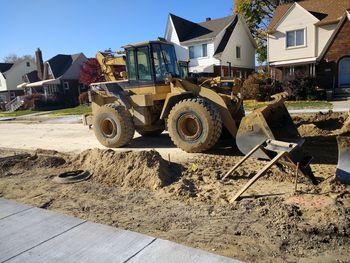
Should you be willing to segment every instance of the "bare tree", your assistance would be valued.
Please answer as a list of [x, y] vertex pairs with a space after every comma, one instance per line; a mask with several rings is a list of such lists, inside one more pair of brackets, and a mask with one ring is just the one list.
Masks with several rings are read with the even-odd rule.
[[14, 63], [29, 59], [30, 60], [34, 60], [34, 57], [31, 55], [27, 55], [19, 56], [16, 54], [12, 53], [6, 56], [2, 59], [4, 61], [2, 62], [9, 63]]

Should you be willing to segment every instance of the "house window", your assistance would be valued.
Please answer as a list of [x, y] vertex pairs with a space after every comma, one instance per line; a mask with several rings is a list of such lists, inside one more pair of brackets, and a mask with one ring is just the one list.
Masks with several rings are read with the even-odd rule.
[[236, 58], [239, 59], [241, 58], [241, 47], [240, 46], [236, 46]]
[[301, 30], [288, 31], [286, 34], [287, 37], [286, 38], [287, 43], [286, 44], [287, 48], [293, 47], [304, 46], [305, 44], [305, 30], [303, 29], [299, 29]]
[[69, 90], [69, 83], [68, 82], [64, 82], [64, 88], [65, 90]]
[[294, 79], [297, 78], [302, 78], [310, 76], [310, 72], [309, 65], [291, 65], [293, 66], [288, 66], [283, 68], [283, 77], [288, 80]]
[[189, 49], [189, 53], [190, 59], [192, 59], [202, 57], [207, 57], [207, 44], [201, 44], [203, 45], [190, 46]]
[[26, 66], [29, 67], [30, 67], [30, 62], [26, 62]]

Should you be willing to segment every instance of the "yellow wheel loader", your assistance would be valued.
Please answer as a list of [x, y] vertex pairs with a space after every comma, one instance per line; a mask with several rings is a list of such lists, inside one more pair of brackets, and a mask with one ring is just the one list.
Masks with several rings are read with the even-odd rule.
[[[180, 75], [180, 68], [176, 56], [174, 47], [171, 43], [160, 40], [146, 42], [124, 46], [126, 57], [127, 80], [104, 82], [91, 84], [90, 95], [92, 106], [92, 123], [95, 134], [100, 143], [107, 147], [115, 148], [124, 146], [132, 140], [135, 130], [143, 136], [157, 136], [167, 129], [171, 139], [176, 146], [187, 152], [203, 152], [213, 147], [218, 141], [224, 128], [236, 139], [239, 148], [245, 155], [258, 144], [268, 139], [273, 139], [302, 144], [302, 140], [283, 102], [285, 98], [280, 94], [271, 104], [244, 117], [244, 111], [241, 97], [234, 80], [225, 80], [219, 77], [206, 80], [199, 85], [186, 80], [185, 76]], [[296, 153], [294, 159], [308, 167], [308, 159], [301, 153]], [[263, 153], [257, 152], [256, 156], [264, 159]], [[182, 73], [187, 71], [181, 69]]]

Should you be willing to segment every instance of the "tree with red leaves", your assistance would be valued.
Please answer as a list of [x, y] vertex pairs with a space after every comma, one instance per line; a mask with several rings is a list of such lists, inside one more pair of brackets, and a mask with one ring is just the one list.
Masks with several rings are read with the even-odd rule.
[[81, 68], [79, 79], [80, 83], [84, 84], [84, 85], [88, 86], [92, 83], [97, 82], [101, 82], [105, 81], [105, 79], [102, 73], [101, 68], [96, 58], [92, 58], [87, 60], [84, 64], [82, 70]]

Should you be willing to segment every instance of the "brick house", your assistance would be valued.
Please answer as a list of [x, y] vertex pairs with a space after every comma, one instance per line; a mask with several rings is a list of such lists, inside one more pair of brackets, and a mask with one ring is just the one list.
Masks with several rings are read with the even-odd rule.
[[348, 10], [343, 16], [339, 23], [337, 28], [327, 44], [318, 61], [317, 71], [318, 77], [318, 85], [322, 88], [326, 89], [331, 87], [335, 95], [340, 94], [350, 94], [350, 16]]
[[315, 78], [317, 83], [318, 88], [326, 90], [333, 96], [350, 96], [350, 17], [349, 13], [350, 7], [350, 0], [308, 0], [279, 6], [275, 12], [268, 28], [268, 63], [272, 76], [279, 80], [292, 79], [298, 76]]

